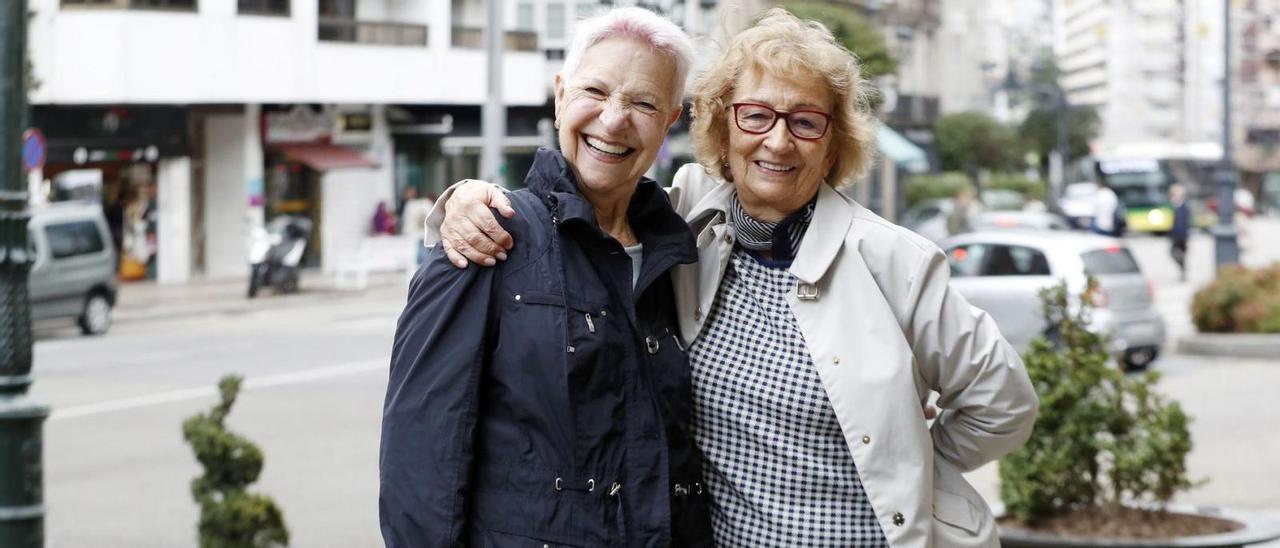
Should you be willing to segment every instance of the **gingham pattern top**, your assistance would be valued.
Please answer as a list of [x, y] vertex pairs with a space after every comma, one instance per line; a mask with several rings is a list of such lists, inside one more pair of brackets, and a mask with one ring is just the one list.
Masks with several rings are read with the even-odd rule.
[[704, 456], [704, 481], [711, 497], [711, 518], [717, 547], [793, 546], [876, 547], [889, 546], [864, 491], [841, 430], [795, 318], [785, 299], [798, 281], [782, 263], [762, 264], [739, 246], [733, 254], [701, 337], [689, 348], [693, 374], [695, 438]]

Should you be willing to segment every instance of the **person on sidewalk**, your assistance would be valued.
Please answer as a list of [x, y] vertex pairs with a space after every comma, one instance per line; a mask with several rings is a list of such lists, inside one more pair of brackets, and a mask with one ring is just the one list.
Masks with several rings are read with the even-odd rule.
[[1096, 190], [1093, 196], [1094, 215], [1091, 230], [1098, 234], [1114, 237], [1121, 237], [1125, 228], [1124, 208], [1114, 191], [1099, 179], [1096, 183]]
[[947, 218], [946, 223], [949, 237], [972, 231], [970, 216], [970, 211], [972, 207], [973, 189], [967, 183], [960, 186], [957, 190], [953, 200], [953, 208]]
[[1170, 252], [1173, 259], [1178, 266], [1180, 273], [1180, 281], [1186, 282], [1186, 257], [1191, 227], [1191, 212], [1185, 198], [1185, 188], [1179, 184], [1172, 184], [1169, 189], [1170, 202], [1173, 210], [1173, 222], [1169, 234], [1171, 245]]
[[403, 234], [409, 236], [415, 247], [415, 265], [420, 266], [425, 262], [427, 254], [424, 244], [424, 224], [435, 202], [429, 198], [418, 197], [415, 191], [404, 204], [401, 215], [401, 229]]
[[382, 422], [379, 509], [382, 535], [388, 548], [475, 546], [708, 547], [713, 544], [698, 452], [691, 431], [689, 356], [678, 339], [672, 269], [698, 260], [694, 237], [658, 183], [644, 176], [682, 110], [681, 100], [694, 50], [690, 38], [670, 21], [642, 8], [620, 8], [581, 22], [553, 89], [559, 150], [538, 149], [524, 189], [512, 193], [503, 228], [522, 242], [495, 267], [457, 269], [438, 245], [414, 277], [395, 335]]

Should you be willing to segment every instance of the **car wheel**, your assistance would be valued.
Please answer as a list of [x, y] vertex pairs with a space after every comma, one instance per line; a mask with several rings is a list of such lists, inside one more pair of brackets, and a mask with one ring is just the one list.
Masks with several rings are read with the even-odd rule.
[[1145, 370], [1152, 361], [1154, 361], [1158, 354], [1156, 350], [1150, 349], [1140, 349], [1131, 351], [1125, 353], [1123, 357], [1123, 366], [1126, 371], [1138, 371]]
[[111, 323], [111, 305], [105, 294], [99, 292], [91, 293], [86, 301], [79, 322], [83, 335], [100, 335], [106, 333]]

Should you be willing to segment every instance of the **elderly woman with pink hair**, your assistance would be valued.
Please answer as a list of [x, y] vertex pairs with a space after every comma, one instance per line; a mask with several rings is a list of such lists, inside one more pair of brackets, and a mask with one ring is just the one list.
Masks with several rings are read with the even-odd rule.
[[[864, 172], [871, 162], [875, 126], [858, 62], [825, 28], [775, 8], [734, 38], [693, 90], [693, 139], [699, 164], [679, 170], [669, 196], [696, 238], [699, 263], [679, 267], [674, 278], [680, 341], [688, 348], [693, 375], [694, 436], [704, 457], [703, 483], [711, 497], [711, 520], [718, 546], [994, 546], [999, 544], [991, 511], [961, 475], [1020, 446], [1031, 432], [1038, 402], [1020, 358], [1000, 334], [993, 320], [948, 287], [948, 259], [932, 243], [879, 217], [835, 190]], [[505, 216], [511, 214], [503, 194], [478, 181], [458, 187], [441, 230], [446, 248], [457, 264], [490, 261], [527, 244], [499, 230], [487, 206], [492, 203]], [[931, 424], [922, 410], [935, 392], [940, 412]], [[438, 211], [429, 228], [442, 221]]]

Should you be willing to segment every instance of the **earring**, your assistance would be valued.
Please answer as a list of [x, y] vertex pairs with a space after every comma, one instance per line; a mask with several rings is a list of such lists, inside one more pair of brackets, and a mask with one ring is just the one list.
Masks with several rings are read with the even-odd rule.
[[558, 118], [558, 117], [554, 119], [554, 121], [553, 125], [556, 130], [560, 129], [560, 122]]

